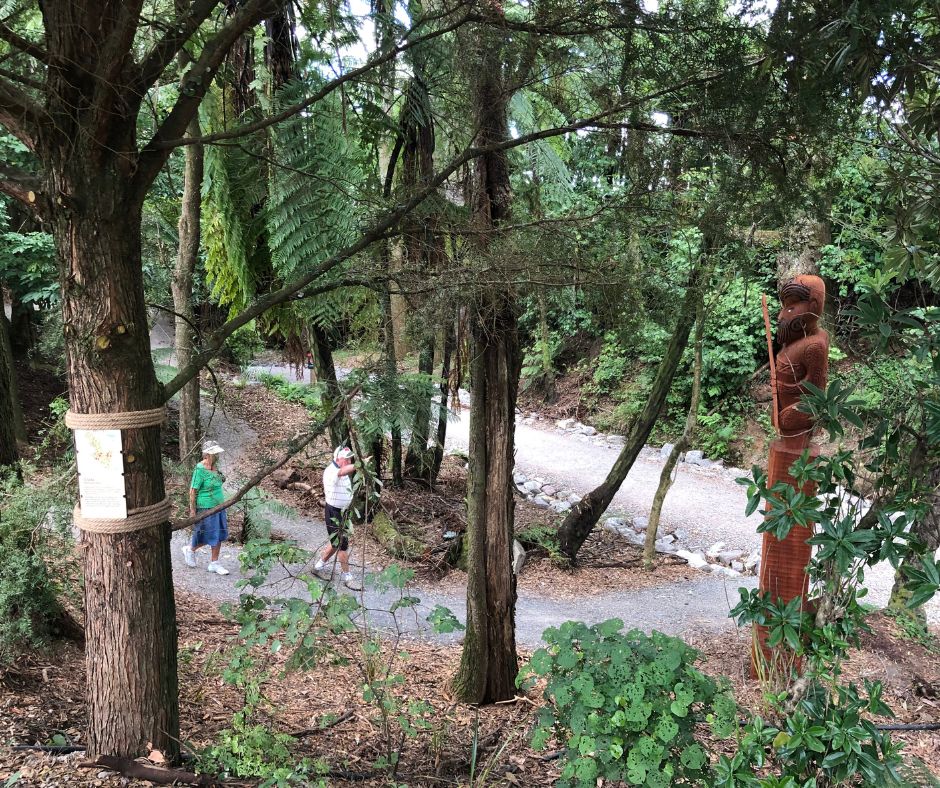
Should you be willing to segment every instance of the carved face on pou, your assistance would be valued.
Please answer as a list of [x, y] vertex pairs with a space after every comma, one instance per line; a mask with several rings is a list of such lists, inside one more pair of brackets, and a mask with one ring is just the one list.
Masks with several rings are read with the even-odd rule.
[[812, 275], [799, 275], [783, 286], [780, 293], [782, 305], [778, 315], [777, 338], [782, 345], [788, 345], [801, 338], [816, 333], [819, 327], [819, 320], [822, 313], [825, 300], [825, 285], [820, 277]]

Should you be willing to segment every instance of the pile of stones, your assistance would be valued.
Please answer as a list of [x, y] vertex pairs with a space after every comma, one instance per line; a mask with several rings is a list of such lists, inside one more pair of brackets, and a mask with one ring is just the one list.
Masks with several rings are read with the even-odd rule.
[[570, 490], [557, 488], [550, 483], [538, 477], [529, 477], [518, 470], [513, 473], [513, 478], [516, 488], [525, 499], [537, 506], [550, 509], [559, 514], [563, 514], [569, 511], [573, 505], [581, 501], [581, 497]]

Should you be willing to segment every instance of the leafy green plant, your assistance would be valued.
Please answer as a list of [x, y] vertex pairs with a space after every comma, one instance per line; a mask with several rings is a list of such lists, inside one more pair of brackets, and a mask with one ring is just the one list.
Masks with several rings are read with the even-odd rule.
[[733, 452], [733, 446], [741, 431], [743, 420], [741, 416], [715, 412], [698, 415], [697, 441], [706, 456], [721, 459], [729, 458]]
[[546, 679], [543, 695], [545, 702], [532, 735], [533, 748], [543, 749], [552, 735], [562, 740], [565, 750], [562, 782], [578, 786], [594, 786], [599, 778], [655, 788], [676, 783], [707, 784], [709, 779], [709, 758], [703, 746], [695, 740], [696, 726], [706, 723], [717, 737], [728, 737], [736, 730], [736, 705], [725, 684], [714, 681], [693, 667], [699, 653], [680, 640], [655, 631], [649, 636], [637, 629], [624, 633], [622, 620], [612, 619], [593, 626], [569, 621], [542, 634], [548, 646], [537, 650], [519, 675], [520, 686], [531, 687], [538, 678]]
[[264, 344], [254, 322], [253, 321], [237, 329], [225, 340], [225, 352], [234, 364], [242, 368], [246, 367], [263, 348]]
[[616, 387], [624, 378], [629, 362], [626, 354], [616, 334], [612, 333], [606, 333], [604, 339], [604, 344], [596, 361], [592, 380], [598, 391], [609, 391]]
[[562, 557], [559, 548], [557, 532], [557, 527], [549, 524], [534, 523], [516, 532], [516, 537], [527, 550], [535, 548], [544, 550], [551, 559], [561, 561]]

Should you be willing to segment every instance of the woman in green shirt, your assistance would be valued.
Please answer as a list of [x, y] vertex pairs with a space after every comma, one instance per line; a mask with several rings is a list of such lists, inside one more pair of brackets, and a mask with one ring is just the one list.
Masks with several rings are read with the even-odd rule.
[[[214, 441], [206, 441], [203, 445], [203, 457], [194, 470], [190, 487], [190, 515], [196, 516], [223, 503], [224, 495], [222, 487], [223, 477], [216, 469], [218, 455], [225, 451]], [[194, 528], [190, 544], [183, 547], [183, 553], [186, 564], [191, 567], [196, 567], [195, 551], [204, 545], [210, 546], [211, 555], [207, 570], [223, 576], [230, 573], [219, 561], [220, 543], [228, 538], [227, 515], [225, 509], [198, 521]]]

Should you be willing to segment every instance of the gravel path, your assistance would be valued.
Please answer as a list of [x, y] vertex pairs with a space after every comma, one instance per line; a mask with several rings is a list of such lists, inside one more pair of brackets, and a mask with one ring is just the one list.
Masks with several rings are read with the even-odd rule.
[[[575, 618], [593, 622], [619, 616], [629, 625], [679, 635], [692, 631], [720, 631], [731, 625], [726, 615], [741, 585], [754, 587], [754, 577], [731, 580], [704, 574], [699, 580], [565, 601], [519, 593], [516, 617], [518, 642], [527, 645], [537, 644], [545, 627]], [[730, 548], [752, 549], [760, 545], [759, 515], [744, 516], [745, 493], [726, 469], [681, 465], [663, 509], [661, 527], [667, 532], [682, 529], [688, 546], [705, 548], [720, 540]], [[618, 455], [617, 449], [598, 446], [579, 436], [516, 423], [516, 468], [529, 476], [537, 476], [554, 485], [583, 494], [602, 482]], [[628, 516], [648, 514], [663, 463], [656, 452], [643, 452], [612, 502], [611, 513]], [[220, 600], [237, 600], [237, 571], [224, 578], [184, 566], [179, 548], [185, 543], [186, 534], [176, 533], [173, 554], [176, 582], [180, 587]], [[238, 453], [253, 443], [256, 436], [247, 424], [217, 412], [209, 435], [228, 447], [226, 464], [233, 466]], [[301, 517], [290, 519], [272, 515], [275, 528], [312, 551], [324, 544], [327, 536], [322, 521]], [[424, 614], [439, 603], [451, 609], [462, 621], [465, 614], [465, 595], [417, 585], [410, 591], [421, 598]], [[893, 582], [893, 570], [884, 563], [871, 569], [866, 577], [869, 604], [885, 605]], [[468, 449], [469, 408], [465, 408], [448, 426], [447, 449]], [[160, 318], [153, 330], [154, 347], [172, 345], [172, 323]], [[265, 371], [295, 381], [292, 370], [282, 363], [249, 366], [249, 377]], [[364, 598], [369, 608], [387, 608], [394, 599], [366, 590]], [[236, 571], [238, 547], [230, 544], [222, 551], [223, 562]], [[940, 598], [927, 605], [928, 621], [940, 624]], [[410, 631], [427, 635], [423, 617], [406, 625]], [[383, 568], [367, 561], [367, 572]], [[279, 576], [279, 590], [290, 579]]]

